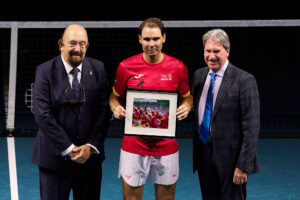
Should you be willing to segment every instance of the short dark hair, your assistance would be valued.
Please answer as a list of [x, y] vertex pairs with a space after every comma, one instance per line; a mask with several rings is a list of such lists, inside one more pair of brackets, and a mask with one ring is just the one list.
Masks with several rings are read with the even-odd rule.
[[162, 19], [156, 18], [149, 18], [145, 19], [140, 25], [139, 28], [139, 32], [140, 36], [144, 27], [148, 27], [152, 28], [157, 27], [161, 30], [161, 34], [164, 35], [165, 31], [164, 29], [164, 25], [161, 20]]

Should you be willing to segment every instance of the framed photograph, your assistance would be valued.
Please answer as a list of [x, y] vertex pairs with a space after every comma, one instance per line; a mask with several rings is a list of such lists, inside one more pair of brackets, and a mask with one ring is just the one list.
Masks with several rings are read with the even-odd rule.
[[127, 89], [125, 103], [125, 107], [127, 115], [125, 119], [124, 128], [124, 135], [130, 135], [146, 137], [152, 137], [175, 138], [176, 136], [176, 129], [177, 125], [176, 110], [178, 106], [179, 101], [179, 97], [178, 92], [167, 91], [147, 90]]

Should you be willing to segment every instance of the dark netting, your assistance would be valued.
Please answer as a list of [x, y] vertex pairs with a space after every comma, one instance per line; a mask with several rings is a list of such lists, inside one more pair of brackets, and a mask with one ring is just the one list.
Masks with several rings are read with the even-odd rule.
[[8, 78], [9, 74], [10, 44], [10, 29], [0, 29], [0, 50], [1, 48], [0, 55], [0, 133], [5, 129], [6, 125], [6, 105], [5, 103], [7, 98], [8, 92], [7, 94], [8, 88]]
[[[229, 60], [235, 65], [251, 73], [256, 77], [260, 93], [261, 105], [261, 131], [263, 135], [271, 136], [300, 135], [300, 120], [299, 116], [300, 112], [299, 99], [299, 68], [297, 65], [297, 56], [300, 55], [299, 43], [300, 27], [236, 27], [232, 28], [224, 28], [231, 40], [231, 48]], [[34, 81], [35, 70], [36, 66], [59, 54], [57, 43], [63, 29], [19, 29], [18, 57], [17, 82], [16, 111], [16, 128], [20, 128], [22, 134], [34, 134], [37, 128], [32, 115], [30, 105], [30, 92], [31, 85]], [[110, 89], [113, 84], [117, 66], [124, 59], [141, 52], [142, 50], [141, 46], [138, 42], [138, 30], [130, 28], [108, 29], [97, 29], [87, 29], [89, 37], [90, 45], [86, 55], [104, 61], [110, 85]], [[166, 28], [167, 39], [162, 50], [167, 54], [183, 61], [188, 68], [189, 73], [190, 85], [191, 85], [194, 71], [199, 68], [205, 66], [203, 59], [202, 35], [211, 28]], [[192, 114], [186, 120], [178, 123], [178, 130], [179, 136], [191, 136], [193, 131], [192, 120]], [[116, 136], [116, 133], [121, 133], [122, 127], [122, 122], [117, 120], [113, 120], [109, 130], [109, 136]], [[25, 105], [25, 92], [27, 95], [27, 102]]]
[[15, 123], [16, 129], [20, 130], [21, 135], [31, 134], [29, 135], [35, 134], [37, 129], [32, 112], [35, 109], [32, 109], [32, 84], [34, 83], [35, 75], [35, 70], [38, 65], [48, 60], [57, 55], [59, 52], [57, 43], [61, 33], [64, 30], [60, 29], [19, 29], [18, 36], [18, 47], [17, 70], [17, 79], [16, 100]]

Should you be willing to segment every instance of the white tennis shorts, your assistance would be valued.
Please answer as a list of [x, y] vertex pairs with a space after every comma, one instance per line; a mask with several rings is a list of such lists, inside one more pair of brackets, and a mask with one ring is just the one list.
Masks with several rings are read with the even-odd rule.
[[123, 177], [124, 181], [131, 186], [135, 187], [140, 186], [145, 184], [148, 176], [150, 173], [151, 181], [156, 184], [166, 185], [170, 185], [174, 184], [177, 180], [179, 175], [179, 151], [173, 154], [161, 156], [155, 156], [141, 155], [128, 152], [121, 150], [120, 154], [119, 171], [118, 177], [120, 178]]

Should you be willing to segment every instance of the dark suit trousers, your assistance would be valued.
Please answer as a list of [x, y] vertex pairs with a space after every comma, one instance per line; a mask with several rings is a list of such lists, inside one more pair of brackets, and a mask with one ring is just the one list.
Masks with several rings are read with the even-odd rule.
[[97, 168], [88, 167], [85, 165], [75, 164], [72, 163], [66, 170], [62, 171], [55, 171], [48, 169], [43, 168], [39, 167], [40, 185], [40, 192], [41, 200], [69, 200], [70, 192], [72, 188], [73, 196], [73, 200], [99, 200], [100, 198], [101, 183], [102, 173], [102, 168], [100, 164]]
[[203, 200], [246, 200], [246, 184], [239, 185], [233, 184], [233, 177], [235, 166], [234, 161], [229, 158], [225, 162], [221, 162], [215, 161], [213, 152], [212, 143], [208, 142], [207, 144], [202, 144], [200, 141], [200, 153], [198, 174], [200, 185], [201, 192], [202, 194]]

